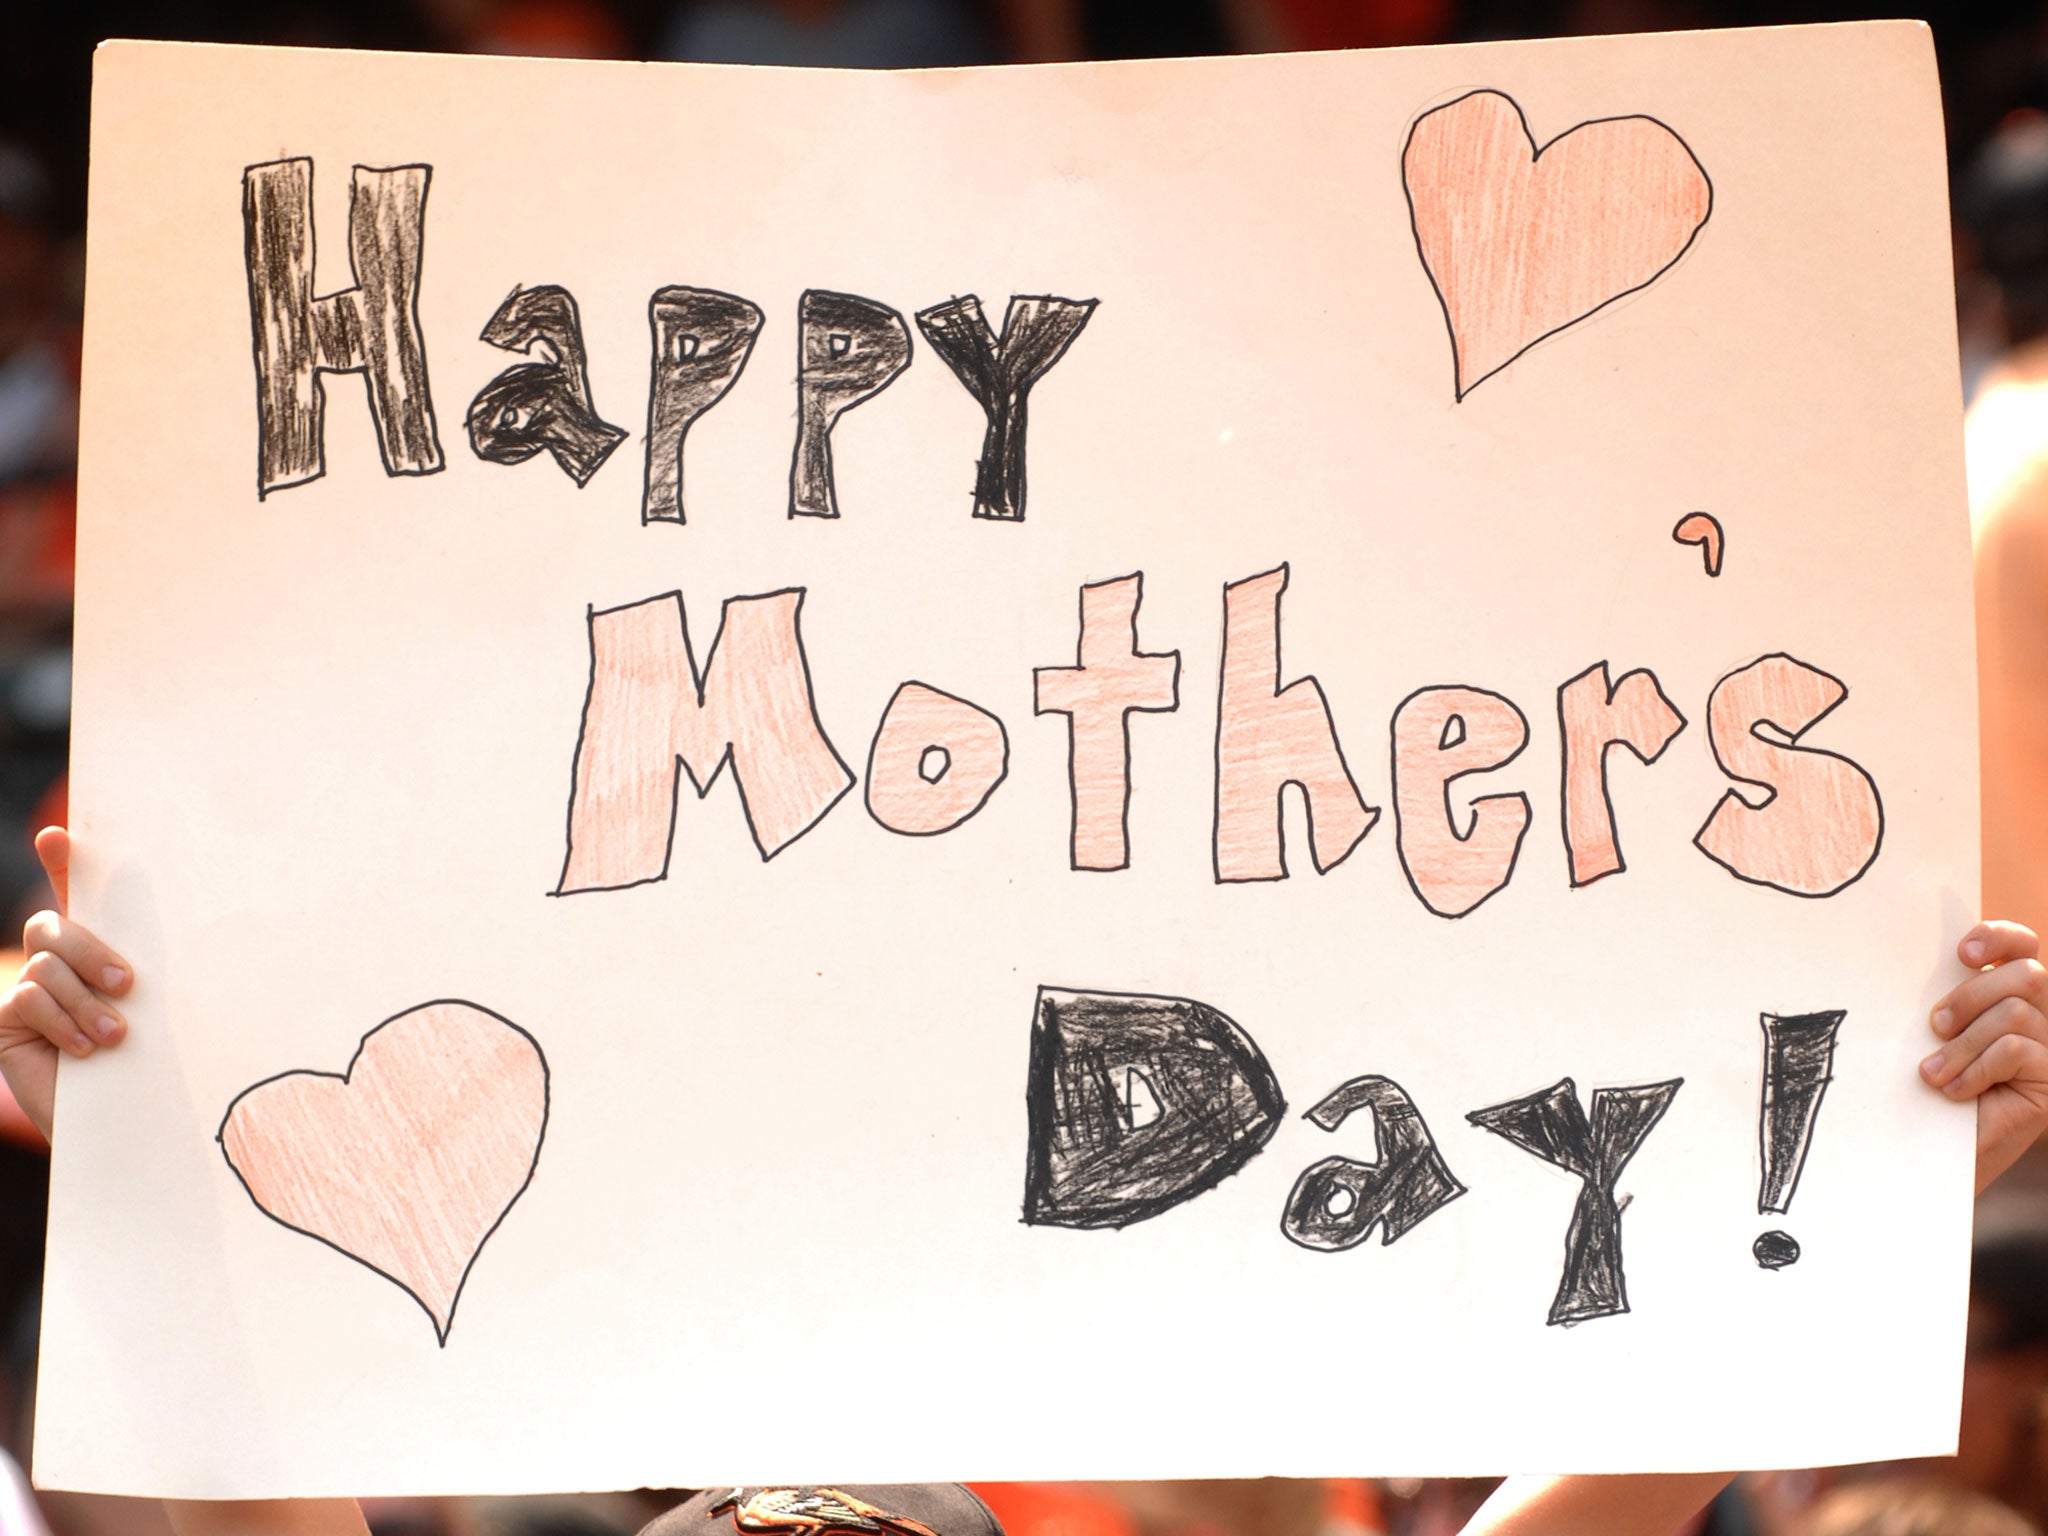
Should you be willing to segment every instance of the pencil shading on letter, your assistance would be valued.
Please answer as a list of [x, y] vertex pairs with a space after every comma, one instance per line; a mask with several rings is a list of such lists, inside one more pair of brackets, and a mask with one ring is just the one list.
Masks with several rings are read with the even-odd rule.
[[648, 302], [652, 355], [641, 522], [685, 522], [683, 494], [683, 456], [689, 428], [726, 395], [746, 366], [763, 322], [761, 310], [747, 299], [715, 290], [670, 285], [656, 291]]
[[986, 429], [975, 484], [974, 517], [1021, 522], [1026, 506], [1026, 432], [1028, 401], [1034, 385], [1059, 361], [1091, 318], [1098, 300], [1077, 301], [1053, 296], [1012, 296], [1000, 339], [988, 327], [977, 296], [966, 295], [920, 311], [915, 318], [926, 339], [984, 411]]
[[1708, 731], [1715, 762], [1728, 777], [1756, 793], [1754, 802], [1735, 789], [1727, 790], [1694, 837], [1695, 847], [1738, 879], [1812, 899], [1831, 897], [1862, 878], [1876, 859], [1883, 844], [1884, 811], [1875, 781], [1862, 766], [1846, 757], [1802, 744], [1806, 735], [1849, 697], [1842, 680], [1786, 654], [1772, 653], [1722, 678], [1708, 698]]
[[1287, 1108], [1278, 1082], [1259, 1047], [1235, 1021], [1206, 1004], [1185, 998], [1041, 988], [1035, 1008], [1027, 1085], [1028, 1139], [1024, 1218], [1026, 1224], [1078, 1228], [1122, 1227], [1152, 1218], [1214, 1187], [1249, 1162], [1270, 1140]]
[[364, 373], [381, 458], [387, 475], [426, 475], [443, 468], [418, 312], [425, 206], [433, 168], [423, 164], [378, 168], [357, 165], [352, 172], [348, 250], [353, 286], [315, 298], [316, 241], [312, 210], [313, 161], [302, 157], [248, 166], [243, 177], [244, 250], [258, 403], [258, 498], [324, 475], [325, 373]]
[[1621, 1215], [1628, 1202], [1614, 1193], [1622, 1172], [1667, 1111], [1684, 1079], [1596, 1089], [1590, 1119], [1580, 1104], [1575, 1083], [1568, 1076], [1545, 1090], [1468, 1114], [1467, 1121], [1500, 1136], [1531, 1155], [1577, 1177], [1581, 1184], [1566, 1234], [1563, 1270], [1547, 1321], [1552, 1325], [1568, 1325], [1630, 1311], [1623, 1268]]
[[1034, 668], [1034, 714], [1066, 714], [1069, 722], [1068, 780], [1071, 805], [1070, 865], [1074, 870], [1117, 871], [1129, 866], [1129, 813], [1132, 791], [1129, 715], [1134, 712], [1173, 712], [1179, 705], [1180, 652], [1144, 653], [1138, 648], [1137, 621], [1143, 598], [1142, 572], [1081, 587], [1080, 629], [1075, 666]]
[[908, 836], [932, 836], [951, 830], [976, 815], [1008, 774], [1008, 733], [999, 718], [972, 703], [913, 680], [900, 686], [885, 710], [871, 747], [866, 772], [866, 805], [878, 825]]
[[888, 306], [856, 295], [808, 289], [799, 301], [798, 434], [792, 458], [789, 516], [839, 517], [831, 444], [833, 429], [842, 414], [885, 390], [910, 364], [912, 348], [903, 315]]
[[628, 434], [598, 417], [592, 402], [579, 314], [573, 295], [557, 285], [514, 289], [485, 326], [479, 339], [497, 348], [531, 355], [544, 348], [539, 358], [507, 368], [478, 392], [465, 419], [473, 451], [487, 461], [509, 465], [521, 463], [545, 449], [579, 489], [584, 487]]
[[[1822, 1101], [1830, 1084], [1837, 1041], [1847, 1010], [1829, 1010], [1801, 1015], [1760, 1014], [1764, 1051], [1759, 1127], [1761, 1176], [1757, 1205], [1758, 1213], [1788, 1213], [1802, 1174]], [[1761, 1234], [1751, 1250], [1762, 1268], [1775, 1271], [1798, 1261], [1800, 1246], [1788, 1233], [1773, 1230]]]
[[1397, 853], [1412, 890], [1431, 912], [1447, 918], [1463, 918], [1506, 886], [1512, 877], [1532, 815], [1527, 796], [1519, 792], [1475, 797], [1467, 811], [1468, 823], [1461, 831], [1450, 791], [1458, 779], [1506, 766], [1518, 757], [1527, 743], [1527, 720], [1513, 702], [1491, 691], [1458, 685], [1419, 688], [1398, 705], [1391, 726], [1391, 773], [1396, 811]]
[[1281, 602], [1291, 577], [1285, 565], [1224, 587], [1224, 636], [1219, 670], [1212, 861], [1217, 883], [1271, 881], [1289, 878], [1284, 852], [1284, 792], [1290, 784], [1300, 789], [1307, 807], [1312, 860], [1319, 875], [1340, 865], [1379, 821], [1380, 809], [1367, 805], [1346, 762], [1323, 687], [1313, 673], [1282, 685]]
[[804, 588], [728, 599], [701, 669], [697, 664], [679, 591], [588, 614], [591, 674], [572, 763], [566, 854], [555, 894], [617, 889], [667, 878], [682, 778], [686, 773], [700, 800], [707, 797], [729, 763], [753, 841], [764, 863], [813, 828], [853, 786], [853, 776], [820, 724], [800, 627]]
[[1654, 764], [1688, 723], [1665, 695], [1655, 675], [1644, 668], [1632, 671], [1610, 684], [1607, 662], [1598, 662], [1558, 689], [1562, 768], [1561, 815], [1572, 887], [1581, 888], [1627, 868], [1620, 846], [1607, 766], [1612, 747], [1624, 746], [1644, 765]]
[[1382, 1247], [1393, 1243], [1439, 1209], [1467, 1192], [1447, 1166], [1422, 1116], [1401, 1086], [1386, 1077], [1365, 1075], [1342, 1084], [1304, 1115], [1321, 1129], [1334, 1133], [1356, 1110], [1371, 1110], [1380, 1155], [1374, 1163], [1341, 1156], [1329, 1156], [1301, 1172], [1289, 1196], [1282, 1219], [1283, 1234], [1300, 1246], [1324, 1252], [1343, 1251], [1363, 1243], [1377, 1225], [1382, 1233]]

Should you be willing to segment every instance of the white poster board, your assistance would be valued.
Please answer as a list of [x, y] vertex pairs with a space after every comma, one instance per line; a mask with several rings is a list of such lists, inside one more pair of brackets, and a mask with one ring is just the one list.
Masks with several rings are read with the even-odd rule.
[[75, 909], [137, 965], [130, 1044], [63, 1076], [35, 1470], [47, 1486], [198, 1496], [566, 1489], [784, 1478], [1077, 1477], [1720, 1468], [1939, 1452], [1953, 1443], [1966, 1263], [1971, 1118], [1914, 1077], [1977, 887], [1974, 697], [1942, 136], [1926, 31], [1890, 25], [894, 76], [109, 44], [96, 64], [74, 749]]

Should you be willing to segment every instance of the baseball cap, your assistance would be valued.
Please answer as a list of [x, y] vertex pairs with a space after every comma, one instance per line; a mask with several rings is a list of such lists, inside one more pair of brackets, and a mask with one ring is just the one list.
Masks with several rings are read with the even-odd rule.
[[707, 1489], [648, 1524], [640, 1536], [1005, 1536], [1004, 1529], [987, 1506], [970, 1490], [959, 1484], [846, 1485], [726, 1487]]

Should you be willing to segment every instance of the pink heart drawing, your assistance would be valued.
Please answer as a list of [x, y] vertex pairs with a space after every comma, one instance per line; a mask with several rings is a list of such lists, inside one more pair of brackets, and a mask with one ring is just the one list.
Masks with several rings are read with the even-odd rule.
[[1713, 189], [1702, 165], [1672, 128], [1649, 116], [1624, 116], [1584, 122], [1538, 147], [1516, 102], [1496, 90], [1477, 90], [1420, 116], [1412, 126], [1401, 162], [1417, 249], [1443, 308], [1453, 346], [1458, 400], [1538, 342], [1656, 280], [1684, 254], [1710, 215]]
[[548, 1115], [550, 1076], [538, 1043], [520, 1027], [467, 1001], [439, 999], [399, 1014], [369, 1031], [343, 1074], [294, 1070], [257, 1083], [232, 1101], [217, 1136], [229, 1164], [259, 1209], [282, 1224], [325, 1243], [398, 1284], [425, 1309], [444, 1348], [460, 1294], [479, 1251], [529, 1185], [537, 1166]]

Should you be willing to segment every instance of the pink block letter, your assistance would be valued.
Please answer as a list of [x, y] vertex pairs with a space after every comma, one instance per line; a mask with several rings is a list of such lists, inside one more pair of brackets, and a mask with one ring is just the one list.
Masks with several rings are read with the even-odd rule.
[[1572, 679], [1559, 690], [1558, 707], [1562, 741], [1563, 823], [1572, 886], [1580, 887], [1626, 868], [1619, 846], [1607, 784], [1606, 763], [1609, 747], [1625, 744], [1643, 764], [1654, 763], [1687, 723], [1666, 698], [1653, 674], [1638, 668], [1610, 686], [1604, 660]]
[[1289, 783], [1300, 786], [1307, 802], [1314, 862], [1320, 874], [1338, 865], [1377, 822], [1379, 811], [1366, 805], [1345, 762], [1320, 684], [1310, 675], [1281, 688], [1280, 601], [1289, 579], [1287, 566], [1225, 587], [1225, 626], [1216, 749], [1216, 810], [1213, 853], [1218, 882], [1286, 879], [1282, 844], [1282, 794]]
[[1401, 703], [1393, 718], [1393, 775], [1399, 855], [1412, 887], [1431, 911], [1448, 918], [1465, 916], [1509, 882], [1531, 816], [1525, 794], [1482, 796], [1472, 801], [1468, 828], [1460, 833], [1450, 796], [1451, 786], [1462, 777], [1504, 766], [1518, 756], [1527, 741], [1527, 720], [1513, 703], [1498, 694], [1468, 687], [1448, 686], [1420, 689]]
[[1141, 573], [1081, 587], [1077, 666], [1035, 668], [1035, 714], [1065, 713], [1070, 719], [1070, 780], [1072, 795], [1071, 866], [1077, 870], [1119, 870], [1128, 866], [1127, 816], [1131, 789], [1128, 716], [1131, 711], [1170, 712], [1178, 707], [1179, 652], [1141, 653], [1137, 646], [1136, 616], [1143, 597]]
[[866, 802], [871, 816], [886, 829], [907, 835], [928, 836], [950, 830], [976, 814], [1007, 774], [1008, 744], [1005, 728], [996, 716], [967, 701], [914, 681], [901, 685], [885, 711], [872, 745], [867, 767]]
[[679, 765], [702, 799], [729, 761], [756, 846], [765, 861], [813, 826], [853, 784], [852, 776], [818, 725], [799, 629], [802, 589], [730, 599], [700, 675], [689, 643], [681, 596], [678, 592], [590, 615], [591, 680], [574, 761], [567, 856], [557, 894], [616, 888], [666, 878], [674, 827]]
[[[1883, 838], [1883, 812], [1874, 782], [1858, 764], [1834, 754], [1795, 745], [1807, 730], [1829, 714], [1847, 697], [1847, 687], [1838, 679], [1783, 654], [1771, 654], [1720, 680], [1709, 699], [1709, 735], [1716, 760], [1729, 778], [1764, 790], [1754, 805], [1732, 790], [1725, 794], [1694, 839], [1696, 847], [1741, 879], [1814, 899], [1832, 895], [1860, 877], [1876, 857]], [[1764, 736], [1767, 726], [1782, 740]]]

